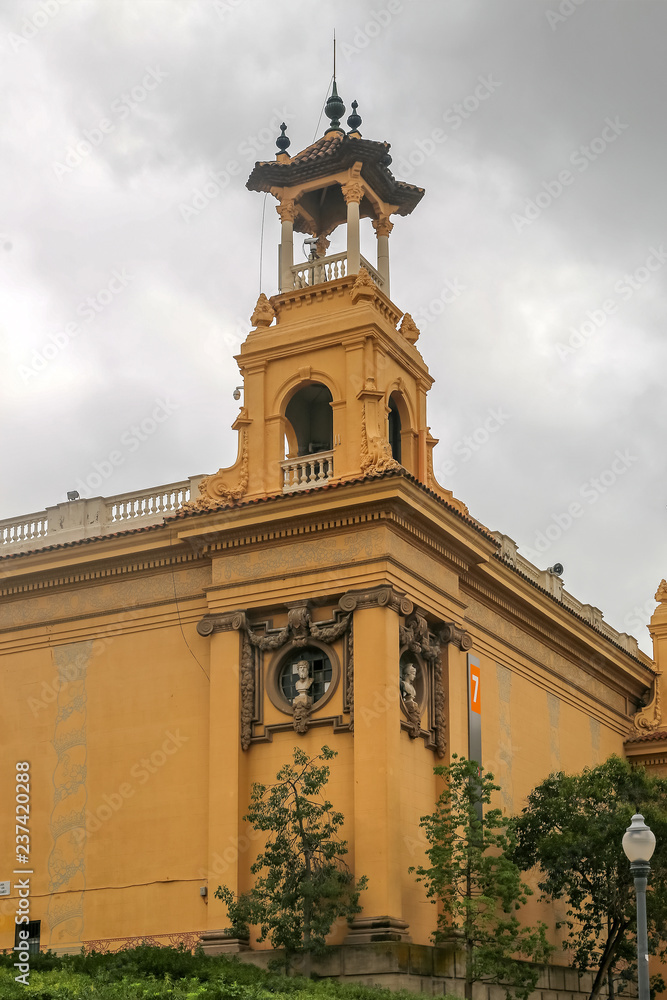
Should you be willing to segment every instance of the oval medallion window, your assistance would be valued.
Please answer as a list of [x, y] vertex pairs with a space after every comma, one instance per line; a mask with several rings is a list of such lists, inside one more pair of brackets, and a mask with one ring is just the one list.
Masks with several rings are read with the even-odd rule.
[[280, 669], [278, 684], [280, 693], [291, 706], [297, 696], [305, 696], [311, 699], [313, 705], [317, 704], [328, 692], [333, 680], [333, 671], [330, 659], [321, 649], [310, 647], [294, 650], [288, 659], [284, 661]]

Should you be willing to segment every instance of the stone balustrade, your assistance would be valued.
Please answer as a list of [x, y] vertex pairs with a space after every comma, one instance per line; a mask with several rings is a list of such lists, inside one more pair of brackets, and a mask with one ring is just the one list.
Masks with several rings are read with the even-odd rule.
[[[186, 480], [144, 490], [107, 497], [100, 497], [63, 502], [35, 513], [0, 520], [0, 555], [43, 548], [51, 545], [109, 534], [138, 526], [162, 523], [164, 518], [177, 512], [182, 503], [197, 495], [199, 483], [205, 476], [199, 475]], [[499, 532], [492, 532], [501, 546], [499, 556], [535, 584], [548, 592], [564, 606], [590, 623], [604, 636], [633, 655], [640, 655], [636, 638], [626, 633], [620, 633], [604, 621], [600, 609], [579, 601], [563, 588], [563, 580], [547, 570], [540, 570], [518, 552], [518, 546], [510, 537]], [[334, 454], [332, 450], [284, 460], [281, 464], [283, 472], [283, 493], [291, 493], [324, 485], [334, 477]]]
[[165, 517], [175, 513], [184, 502], [197, 493], [199, 483], [204, 476], [200, 475], [186, 480], [144, 490], [107, 497], [84, 498], [60, 503], [34, 514], [0, 520], [0, 555], [43, 548], [50, 545], [108, 534], [138, 526], [161, 523]]
[[[347, 251], [294, 265], [290, 268], [293, 278], [293, 288], [304, 288], [346, 276], [347, 272]], [[361, 256], [361, 264], [369, 273], [379, 288], [383, 286], [383, 280], [377, 269]]]
[[324, 485], [333, 477], [333, 450], [284, 460], [281, 464], [283, 472], [283, 493], [289, 493]]
[[546, 569], [542, 571], [520, 554], [516, 543], [510, 537], [499, 532], [491, 532], [501, 546], [499, 554], [501, 558], [511, 564], [516, 570], [557, 599], [564, 607], [586, 620], [604, 636], [621, 647], [634, 656], [641, 656], [637, 640], [633, 635], [619, 632], [603, 620], [602, 612], [592, 605], [581, 602], [563, 588], [563, 579]]

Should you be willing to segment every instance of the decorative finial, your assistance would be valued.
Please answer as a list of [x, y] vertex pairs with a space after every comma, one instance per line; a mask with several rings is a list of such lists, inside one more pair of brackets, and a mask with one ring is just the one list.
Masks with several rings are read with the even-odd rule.
[[276, 140], [276, 145], [281, 153], [286, 153], [287, 148], [291, 145], [291, 141], [286, 135], [286, 124], [283, 122], [280, 127], [281, 129], [281, 134]]
[[355, 99], [351, 105], [353, 112], [347, 119], [347, 123], [352, 131], [357, 131], [362, 122], [361, 117], [357, 114], [358, 103]]
[[326, 131], [333, 129], [340, 129], [340, 119], [344, 114], [346, 109], [344, 104], [337, 91], [336, 81], [334, 77], [332, 92], [325, 105], [325, 113], [330, 120], [330, 124]]

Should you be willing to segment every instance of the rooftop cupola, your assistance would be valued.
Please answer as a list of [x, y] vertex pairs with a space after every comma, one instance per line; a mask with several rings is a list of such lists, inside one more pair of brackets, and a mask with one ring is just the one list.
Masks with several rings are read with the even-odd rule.
[[[385, 294], [390, 295], [389, 244], [393, 215], [405, 216], [411, 213], [424, 195], [423, 189], [397, 180], [390, 171], [390, 143], [363, 139], [359, 130], [362, 121], [356, 100], [352, 104], [353, 113], [346, 120], [351, 131], [346, 132], [340, 123], [346, 110], [334, 80], [332, 92], [325, 105], [325, 112], [330, 121], [322, 137], [291, 158], [287, 152], [290, 142], [283, 125], [277, 141], [278, 152], [274, 161], [256, 163], [247, 183], [248, 190], [271, 193], [278, 200], [277, 211], [281, 220], [281, 237], [279, 259], [279, 291], [284, 292], [358, 273], [362, 265]], [[360, 255], [360, 219], [371, 219], [377, 238], [377, 258], [375, 266]], [[294, 264], [294, 232], [310, 237], [311, 256], [302, 264]], [[327, 256], [330, 235], [341, 225], [347, 225], [346, 251]]]
[[[389, 241], [393, 215], [409, 215], [423, 197], [424, 189], [397, 180], [390, 171], [389, 143], [363, 139], [357, 101], [344, 126], [346, 109], [335, 82], [325, 107], [329, 122], [322, 137], [292, 157], [285, 123], [281, 126], [275, 161], [256, 163], [247, 182], [248, 189], [273, 194], [281, 221], [280, 292], [269, 297], [261, 292], [251, 319], [252, 327], [236, 358], [243, 383], [243, 405], [233, 426], [239, 433], [237, 462], [202, 480], [199, 498], [190, 502], [190, 509], [212, 509], [222, 504], [281, 494], [293, 494], [405, 472], [465, 513], [466, 508], [435, 480], [432, 452], [436, 442], [427, 423], [427, 393], [434, 382], [416, 345], [420, 332], [409, 314], [399, 309], [389, 296]], [[370, 219], [377, 238], [377, 266], [364, 259], [360, 251], [360, 220]], [[329, 237], [340, 226], [346, 226], [346, 251], [328, 255]], [[299, 265], [293, 262], [294, 232], [305, 234], [308, 259]]]

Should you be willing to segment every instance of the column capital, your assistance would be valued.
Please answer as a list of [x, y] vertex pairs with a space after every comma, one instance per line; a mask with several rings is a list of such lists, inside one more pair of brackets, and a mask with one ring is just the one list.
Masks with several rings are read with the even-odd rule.
[[378, 238], [382, 236], [388, 237], [393, 229], [394, 225], [391, 221], [389, 216], [381, 216], [377, 219], [372, 221], [372, 225]]
[[465, 630], [458, 627], [453, 623], [445, 623], [440, 632], [439, 637], [442, 644], [454, 644], [462, 651], [466, 651], [471, 649], [473, 644], [472, 638]]
[[341, 188], [346, 205], [352, 202], [359, 203], [362, 199], [364, 192], [362, 183], [359, 180], [353, 179], [344, 183]]
[[217, 632], [234, 630], [239, 631], [245, 630], [247, 626], [246, 613], [244, 610], [239, 610], [220, 615], [207, 616], [200, 621], [196, 626], [198, 634], [205, 637]]
[[281, 222], [294, 222], [296, 217], [296, 207], [293, 199], [286, 199], [278, 204], [276, 207], [277, 214], [279, 215]]
[[414, 607], [412, 602], [406, 595], [401, 595], [390, 587], [357, 591], [349, 591], [339, 599], [339, 607], [346, 612], [376, 607], [387, 607], [404, 616], [412, 614]]

